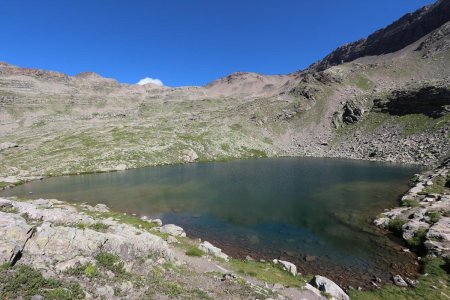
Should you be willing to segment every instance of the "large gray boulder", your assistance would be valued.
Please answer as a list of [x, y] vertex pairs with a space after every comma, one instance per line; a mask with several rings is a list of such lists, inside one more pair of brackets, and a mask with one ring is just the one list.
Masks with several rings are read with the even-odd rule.
[[331, 295], [332, 299], [341, 300], [349, 300], [350, 298], [338, 285], [329, 279], [325, 277], [318, 275], [317, 275], [311, 280], [310, 284], [315, 287], [319, 289], [320, 291], [328, 294]]
[[200, 244], [198, 248], [207, 254], [211, 254], [212, 255], [226, 260], [227, 261], [229, 260], [228, 255], [224, 254], [220, 248], [216, 247], [207, 241], [204, 241], [204, 242]]
[[183, 228], [179, 226], [172, 224], [167, 224], [159, 228], [159, 230], [162, 234], [163, 233], [178, 237], [178, 236], [185, 237], [186, 237], [186, 233], [185, 233]]
[[274, 259], [273, 262], [274, 264], [278, 264], [278, 263], [282, 265], [283, 269], [287, 271], [293, 275], [294, 276], [298, 275], [297, 274], [297, 266], [292, 263], [287, 261]]

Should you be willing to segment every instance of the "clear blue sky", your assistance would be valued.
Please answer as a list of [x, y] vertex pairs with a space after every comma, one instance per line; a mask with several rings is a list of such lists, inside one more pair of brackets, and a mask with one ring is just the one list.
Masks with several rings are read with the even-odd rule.
[[299, 70], [320, 59], [338, 46], [366, 36], [374, 31], [391, 23], [401, 16], [433, 1], [429, 0], [220, 0], [131, 0], [125, 1], [101, 0], [0, 0], [0, 60], [21, 66], [59, 71], [72, 75], [85, 71], [97, 72], [103, 76], [115, 78], [121, 82], [134, 83], [145, 77], [159, 78], [168, 86], [201, 85], [236, 71], [250, 71], [268, 74], [282, 74]]

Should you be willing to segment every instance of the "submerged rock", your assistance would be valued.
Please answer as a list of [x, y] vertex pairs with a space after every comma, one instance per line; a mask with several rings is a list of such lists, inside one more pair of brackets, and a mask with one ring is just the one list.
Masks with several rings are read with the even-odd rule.
[[319, 289], [322, 292], [330, 294], [333, 298], [331, 299], [344, 300], [350, 300], [350, 297], [335, 283], [329, 279], [325, 277], [318, 275], [317, 275], [311, 280], [310, 284], [315, 287]]

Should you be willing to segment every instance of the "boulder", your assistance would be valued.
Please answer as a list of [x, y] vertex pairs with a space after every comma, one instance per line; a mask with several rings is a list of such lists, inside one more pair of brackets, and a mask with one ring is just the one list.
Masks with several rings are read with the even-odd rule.
[[293, 263], [286, 261], [282, 260], [278, 260], [276, 261], [284, 267], [282, 268], [289, 272], [294, 276], [298, 275], [297, 274], [297, 267]]
[[18, 144], [17, 143], [7, 142], [3, 142], [5, 143], [0, 143], [0, 151], [12, 148], [14, 148], [18, 147]]
[[386, 228], [388, 226], [390, 219], [391, 218], [383, 217], [381, 218], [375, 219], [374, 221], [374, 225], [381, 228]]
[[431, 227], [427, 233], [426, 237], [425, 246], [428, 252], [440, 256], [450, 256], [450, 217], [441, 217], [438, 222]]
[[318, 289], [322, 292], [326, 293], [332, 296], [332, 299], [341, 300], [350, 300], [350, 297], [335, 283], [329, 279], [325, 277], [317, 275], [311, 280], [310, 284]]
[[162, 233], [165, 233], [173, 236], [177, 236], [186, 237], [186, 232], [185, 234], [184, 229], [179, 226], [172, 224], [167, 224], [163, 226], [158, 230]]
[[228, 261], [229, 257], [225, 254], [224, 254], [220, 248], [216, 247], [207, 241], [204, 241], [204, 242], [200, 244], [198, 248], [207, 254], [208, 254], [224, 259]]
[[403, 239], [408, 240], [416, 236], [417, 233], [420, 228], [427, 229], [431, 226], [427, 223], [413, 219], [403, 225], [402, 228], [403, 234], [402, 232]]
[[110, 211], [110, 209], [104, 204], [98, 203], [100, 204], [95, 205], [94, 207], [95, 211], [100, 212], [101, 212], [105, 213]]
[[125, 164], [120, 164], [116, 166], [115, 169], [117, 171], [122, 171], [127, 169], [127, 165]]
[[186, 150], [185, 149], [182, 153], [182, 157], [181, 157], [184, 162], [186, 162], [190, 163], [194, 162], [198, 159], [198, 155], [197, 154], [194, 150], [190, 149]]
[[403, 278], [399, 275], [395, 275], [393, 278], [393, 281], [395, 285], [402, 287], [407, 287], [408, 285]]

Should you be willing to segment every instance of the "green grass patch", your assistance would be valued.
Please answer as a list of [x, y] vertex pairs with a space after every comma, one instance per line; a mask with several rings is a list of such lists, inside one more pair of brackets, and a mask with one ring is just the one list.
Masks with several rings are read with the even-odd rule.
[[409, 114], [402, 116], [397, 116], [393, 119], [395, 123], [403, 125], [402, 136], [408, 136], [419, 133], [423, 133], [423, 132], [431, 129], [435, 130], [449, 125], [450, 121], [450, 114], [446, 114], [439, 118], [432, 118], [422, 114]]
[[147, 231], [153, 228], [158, 226], [158, 224], [154, 222], [149, 222], [141, 219], [135, 216], [130, 215], [116, 212], [99, 212], [91, 211], [74, 204], [74, 206], [78, 208], [78, 210], [92, 217], [97, 219], [99, 218], [103, 219], [112, 218], [120, 223], [127, 224], [139, 229], [147, 230]]
[[85, 299], [85, 293], [79, 285], [77, 284], [66, 283], [62, 281], [43, 277], [40, 271], [25, 265], [19, 265], [17, 266], [4, 269], [0, 269], [0, 299], [29, 299], [35, 295], [40, 295], [45, 299], [65, 300], [74, 299]]
[[4, 204], [0, 206], [0, 211], [6, 213], [10, 213], [17, 214], [19, 212], [17, 208], [12, 205], [8, 203], [4, 203]]
[[98, 270], [96, 266], [90, 263], [89, 263], [85, 265], [80, 265], [70, 269], [67, 272], [68, 274], [78, 276], [85, 276], [89, 278], [93, 278], [98, 276], [99, 274]]
[[89, 225], [89, 229], [90, 228], [96, 231], [101, 232], [106, 232], [108, 230], [109, 226], [109, 225], [101, 223], [94, 223], [96, 224]]
[[106, 252], [101, 252], [94, 257], [97, 261], [98, 265], [112, 272], [117, 275], [122, 275], [126, 273], [124, 269], [124, 264], [121, 260], [119, 256]]
[[427, 211], [426, 214], [426, 216], [428, 216], [431, 223], [433, 223], [433, 224], [438, 222], [442, 216], [442, 213], [438, 211]]
[[368, 90], [374, 87], [374, 83], [362, 74], [358, 74], [355, 79], [355, 83], [357, 87], [363, 90]]
[[432, 259], [425, 259], [424, 266], [424, 273], [429, 274], [426, 276], [421, 276], [418, 280], [417, 286], [413, 288], [403, 288], [391, 285], [386, 286], [380, 289], [371, 291], [362, 291], [352, 290], [348, 292], [352, 300], [383, 300], [387, 299], [404, 300], [421, 300], [425, 299], [430, 300], [441, 300], [448, 299], [448, 295], [450, 295], [450, 276], [446, 271], [446, 262], [441, 258], [436, 258]]
[[418, 200], [410, 199], [406, 199], [402, 201], [402, 206], [412, 207], [416, 207], [420, 206], [420, 204]]
[[184, 253], [189, 256], [202, 257], [204, 254], [204, 252], [196, 247], [192, 247], [188, 249], [188, 250]]
[[399, 236], [403, 235], [402, 234], [402, 227], [406, 222], [407, 221], [399, 218], [394, 218], [396, 219], [391, 219], [388, 224], [388, 229], [395, 234]]
[[246, 261], [234, 259], [231, 259], [229, 263], [231, 267], [241, 274], [251, 276], [263, 281], [273, 284], [280, 283], [286, 286], [293, 287], [303, 287], [306, 281], [304, 277], [298, 276], [293, 276], [288, 272], [270, 263], [264, 263], [253, 261]]
[[417, 231], [414, 237], [410, 239], [406, 240], [407, 245], [411, 248], [417, 250], [424, 250], [423, 247], [423, 243], [425, 242], [427, 230], [424, 228], [420, 227]]
[[447, 189], [446, 186], [447, 181], [450, 180], [450, 176], [448, 174], [447, 177], [441, 176], [437, 176], [432, 179], [433, 185], [425, 187], [423, 191], [424, 192], [428, 194], [441, 194], [445, 193]]

